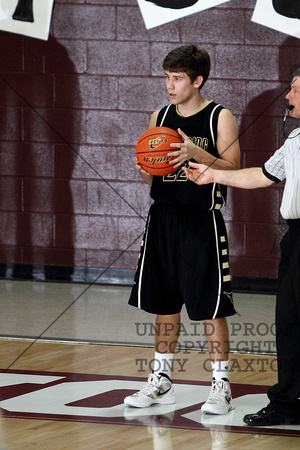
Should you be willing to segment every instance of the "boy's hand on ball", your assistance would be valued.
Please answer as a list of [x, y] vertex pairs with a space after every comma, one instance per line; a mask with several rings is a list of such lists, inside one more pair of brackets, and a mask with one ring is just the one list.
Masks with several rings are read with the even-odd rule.
[[135, 166], [140, 172], [145, 174], [150, 175], [149, 173], [142, 168], [138, 161], [137, 157], [135, 157], [133, 158], [135, 165]]
[[194, 158], [197, 152], [197, 148], [198, 148], [190, 139], [179, 127], [177, 132], [181, 135], [182, 139], [182, 143], [173, 143], [169, 145], [172, 147], [176, 147], [180, 150], [175, 150], [171, 153], [168, 154], [168, 156], [176, 156], [178, 157], [169, 162], [171, 163], [169, 164], [174, 164], [174, 167], [177, 168], [183, 165], [186, 161], [191, 159]]

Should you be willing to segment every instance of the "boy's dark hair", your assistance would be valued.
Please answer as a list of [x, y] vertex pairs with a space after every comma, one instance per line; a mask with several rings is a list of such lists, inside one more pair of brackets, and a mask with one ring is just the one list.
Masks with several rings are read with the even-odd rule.
[[201, 90], [208, 78], [210, 71], [210, 57], [206, 50], [199, 49], [196, 45], [186, 45], [177, 48], [171, 51], [165, 58], [163, 62], [163, 69], [173, 72], [185, 72], [190, 77], [192, 84], [199, 75], [203, 77], [203, 81], [200, 87]]
[[295, 70], [293, 74], [293, 77], [299, 77], [300, 75], [300, 68], [299, 68]]

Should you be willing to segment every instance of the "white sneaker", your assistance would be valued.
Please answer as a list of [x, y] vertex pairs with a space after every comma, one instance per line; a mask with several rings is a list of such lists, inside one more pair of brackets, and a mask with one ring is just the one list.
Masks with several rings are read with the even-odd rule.
[[201, 409], [203, 413], [214, 414], [226, 414], [233, 409], [231, 392], [229, 381], [225, 379], [217, 379], [217, 380], [213, 378], [211, 390], [207, 401], [202, 405]]
[[128, 396], [124, 399], [124, 403], [130, 406], [143, 408], [151, 406], [153, 404], [163, 404], [167, 405], [175, 403], [175, 397], [174, 388], [170, 379], [167, 375], [161, 373], [157, 375], [153, 373], [148, 376], [148, 380], [146, 385], [138, 392], [132, 395]]

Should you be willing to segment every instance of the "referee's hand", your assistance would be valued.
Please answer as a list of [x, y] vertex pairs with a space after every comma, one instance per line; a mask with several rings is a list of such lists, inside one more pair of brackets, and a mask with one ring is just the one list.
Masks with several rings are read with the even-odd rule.
[[215, 170], [205, 165], [189, 161], [189, 166], [187, 167], [183, 167], [183, 169], [188, 179], [194, 182], [199, 185], [208, 184], [214, 182], [214, 174]]

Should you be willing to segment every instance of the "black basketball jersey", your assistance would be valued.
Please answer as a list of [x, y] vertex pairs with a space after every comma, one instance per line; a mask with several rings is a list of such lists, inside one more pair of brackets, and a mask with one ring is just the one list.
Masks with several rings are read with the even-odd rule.
[[[176, 172], [165, 176], [154, 176], [150, 194], [153, 200], [173, 208], [180, 207], [206, 209], [219, 209], [226, 204], [226, 186], [213, 183], [200, 186], [188, 179], [181, 167]], [[179, 114], [175, 105], [172, 104], [161, 109], [158, 115], [156, 126], [165, 126], [177, 130], [179, 127], [195, 144], [216, 157], [219, 157], [216, 147], [218, 116], [223, 107], [212, 101], [201, 110], [193, 115], [188, 117], [184, 117]]]

